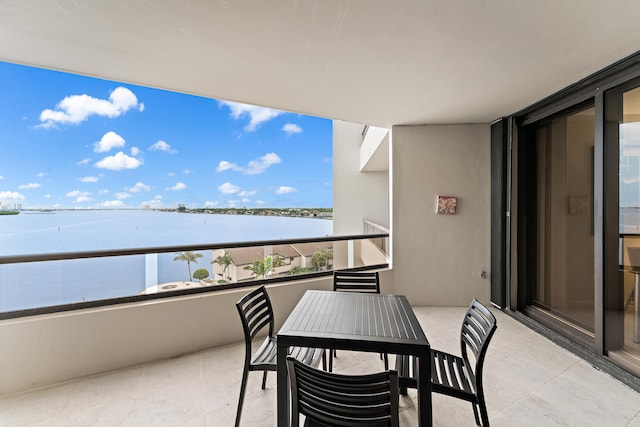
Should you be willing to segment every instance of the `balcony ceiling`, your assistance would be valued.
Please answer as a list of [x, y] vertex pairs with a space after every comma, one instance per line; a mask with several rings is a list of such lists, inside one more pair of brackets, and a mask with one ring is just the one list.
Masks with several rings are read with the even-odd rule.
[[603, 1], [599, 0], [483, 1], [464, 0], [254, 1], [190, 0], [27, 1], [8, 0], [0, 2], [0, 60], [20, 63], [159, 88], [385, 127], [397, 124], [485, 123], [523, 108], [632, 53], [640, 48], [640, 2], [633, 0]]

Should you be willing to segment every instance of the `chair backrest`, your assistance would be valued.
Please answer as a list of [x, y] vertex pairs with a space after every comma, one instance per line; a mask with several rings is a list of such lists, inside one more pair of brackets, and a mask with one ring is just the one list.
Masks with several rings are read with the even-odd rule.
[[292, 427], [299, 427], [299, 414], [304, 415], [311, 425], [321, 425], [346, 427], [367, 426], [399, 426], [398, 405], [399, 393], [397, 372], [395, 370], [363, 375], [342, 375], [318, 370], [302, 363], [289, 355], [286, 360], [291, 387], [292, 403]]
[[368, 272], [334, 271], [334, 291], [361, 292], [380, 293], [379, 278], [379, 272]]
[[274, 328], [274, 322], [273, 311], [271, 303], [265, 287], [261, 285], [259, 288], [247, 294], [236, 303], [237, 308], [241, 319], [245, 336], [245, 340], [249, 346], [252, 339], [264, 328], [268, 326], [268, 333], [270, 337], [273, 336]]
[[[488, 345], [497, 327], [494, 315], [483, 305], [474, 298], [466, 313], [461, 330], [461, 348], [462, 356], [474, 384], [476, 391], [482, 384], [482, 372], [484, 360]], [[474, 367], [469, 358], [469, 351], [473, 354], [475, 361]]]

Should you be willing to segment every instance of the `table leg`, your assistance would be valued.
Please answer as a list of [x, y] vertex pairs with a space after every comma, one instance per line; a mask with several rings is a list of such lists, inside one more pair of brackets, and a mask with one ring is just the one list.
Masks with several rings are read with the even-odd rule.
[[419, 426], [424, 427], [430, 427], [433, 425], [432, 414], [432, 399], [430, 375], [430, 359], [429, 355], [425, 355], [425, 356], [417, 358], [417, 363], [415, 375], [417, 379], [418, 407], [418, 416]]
[[278, 427], [289, 427], [289, 421], [290, 411], [289, 406], [289, 394], [288, 379], [286, 363], [286, 359], [288, 352], [288, 346], [278, 346], [277, 347], [277, 423]]

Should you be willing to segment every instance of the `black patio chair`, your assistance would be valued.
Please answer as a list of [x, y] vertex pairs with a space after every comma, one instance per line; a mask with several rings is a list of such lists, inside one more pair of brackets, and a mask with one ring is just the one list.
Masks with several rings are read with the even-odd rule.
[[[238, 427], [240, 422], [249, 371], [263, 371], [262, 390], [266, 387], [267, 371], [277, 371], [277, 353], [276, 338], [274, 334], [274, 319], [272, 306], [265, 287], [262, 286], [244, 296], [236, 304], [242, 323], [245, 340], [245, 360], [235, 425]], [[326, 369], [325, 351], [320, 349], [297, 347], [289, 348], [289, 354], [308, 365], [317, 366], [322, 359], [324, 368]], [[252, 351], [254, 337], [268, 327], [267, 335], [255, 353]]]
[[333, 276], [333, 290], [336, 291], [359, 292], [380, 293], [379, 278], [379, 274], [377, 271], [373, 272], [369, 271], [360, 272], [335, 270]]
[[[431, 354], [431, 375], [432, 391], [468, 401], [472, 403], [476, 424], [488, 427], [489, 421], [483, 389], [483, 365], [488, 345], [497, 327], [495, 317], [488, 309], [474, 298], [465, 315], [460, 334], [462, 358], [445, 352], [432, 349]], [[478, 405], [480, 410], [481, 424], [478, 414]], [[473, 363], [468, 356], [473, 355]]]
[[395, 370], [363, 375], [343, 375], [321, 371], [301, 363], [292, 357], [287, 357], [287, 365], [291, 388], [292, 416], [291, 427], [299, 427], [300, 413], [306, 417], [304, 427], [356, 427], [399, 426], [398, 401], [398, 376]]
[[[379, 276], [379, 272], [371, 272], [367, 271], [363, 272], [343, 271], [336, 270], [333, 275], [333, 290], [336, 291], [353, 292], [370, 293], [380, 293]], [[333, 368], [333, 358], [338, 355], [335, 349], [329, 352], [329, 372], [332, 372]], [[381, 354], [381, 357], [384, 361], [384, 365], [385, 371], [389, 369], [387, 354]]]

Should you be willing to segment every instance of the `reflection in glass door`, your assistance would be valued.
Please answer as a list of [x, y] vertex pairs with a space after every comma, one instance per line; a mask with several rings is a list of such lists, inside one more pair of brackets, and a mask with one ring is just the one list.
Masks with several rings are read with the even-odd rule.
[[535, 308], [592, 337], [594, 332], [594, 246], [592, 196], [593, 186], [594, 107], [590, 107], [534, 125], [531, 135], [534, 139], [536, 156], [536, 225], [535, 280], [533, 284], [530, 304]]

